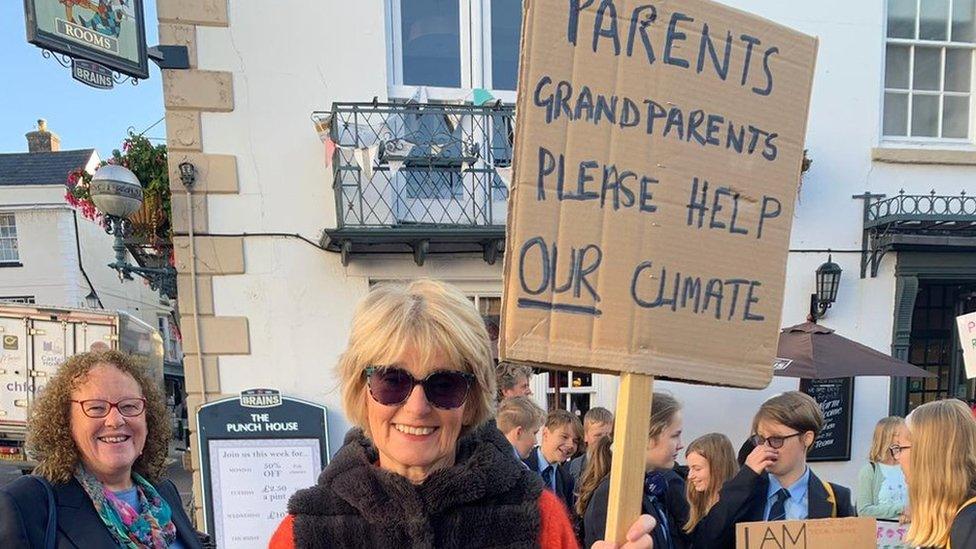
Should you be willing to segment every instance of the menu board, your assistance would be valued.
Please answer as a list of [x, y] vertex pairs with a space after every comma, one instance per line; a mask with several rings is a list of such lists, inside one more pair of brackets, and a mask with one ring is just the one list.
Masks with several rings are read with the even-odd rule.
[[329, 455], [327, 411], [323, 406], [281, 394], [277, 389], [259, 388], [242, 391], [240, 395], [207, 403], [197, 411], [200, 463], [206, 530], [213, 538], [218, 548], [249, 549], [265, 548], [287, 511], [287, 502], [296, 491], [315, 485], [320, 472], [324, 469]]
[[264, 439], [222, 440], [209, 440], [211, 461], [210, 478], [214, 499], [214, 516], [215, 534], [222, 547], [266, 547], [269, 539], [287, 512], [287, 500], [298, 490], [314, 485], [321, 470], [320, 444], [318, 439]]
[[851, 455], [852, 419], [854, 388], [854, 378], [816, 379], [812, 380], [804, 379], [800, 381], [800, 390], [814, 398], [820, 406], [824, 416], [824, 426], [814, 443], [813, 447], [808, 454], [807, 461], [812, 462], [835, 461], [850, 461]]

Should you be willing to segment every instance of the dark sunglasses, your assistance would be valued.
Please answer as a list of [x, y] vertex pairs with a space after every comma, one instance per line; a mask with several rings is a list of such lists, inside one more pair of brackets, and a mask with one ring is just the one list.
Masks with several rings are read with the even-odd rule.
[[786, 440], [790, 438], [799, 436], [803, 433], [798, 432], [785, 436], [779, 436], [763, 437], [757, 434], [752, 436], [751, 439], [754, 445], [758, 447], [765, 444], [774, 449], [778, 449], [782, 448]]
[[364, 370], [370, 394], [376, 402], [389, 406], [401, 405], [408, 399], [415, 386], [420, 384], [428, 401], [434, 407], [442, 409], [456, 409], [464, 404], [471, 385], [475, 380], [475, 376], [469, 373], [449, 370], [434, 371], [420, 381], [404, 369], [393, 367], [369, 367]]

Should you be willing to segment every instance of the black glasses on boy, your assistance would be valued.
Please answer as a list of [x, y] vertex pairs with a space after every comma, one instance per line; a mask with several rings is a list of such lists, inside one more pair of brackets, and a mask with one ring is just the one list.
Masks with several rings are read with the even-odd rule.
[[786, 440], [793, 437], [797, 437], [803, 433], [799, 432], [784, 436], [776, 436], [764, 437], [755, 433], [751, 438], [752, 441], [755, 446], [761, 446], [765, 444], [774, 449], [778, 449], [782, 448]]
[[463, 405], [475, 378], [474, 374], [452, 370], [440, 370], [432, 372], [423, 379], [418, 380], [405, 370], [397, 367], [378, 367], [372, 366], [364, 370], [370, 395], [378, 403], [389, 406], [401, 405], [407, 400], [416, 385], [421, 385], [428, 402], [436, 408], [445, 409], [454, 409]]

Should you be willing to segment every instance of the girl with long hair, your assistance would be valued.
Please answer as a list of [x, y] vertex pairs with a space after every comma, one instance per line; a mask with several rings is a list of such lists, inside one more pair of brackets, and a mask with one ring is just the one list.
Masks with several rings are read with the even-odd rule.
[[911, 511], [911, 524], [905, 539], [915, 547], [958, 549], [976, 547], [976, 421], [970, 408], [956, 398], [922, 404], [906, 418], [906, 429], [900, 430], [890, 450], [901, 466], [908, 482], [909, 504]]
[[[687, 545], [687, 536], [681, 529], [688, 519], [688, 504], [685, 498], [685, 481], [672, 470], [678, 453], [682, 449], [681, 436], [683, 422], [680, 403], [670, 394], [655, 392], [653, 396], [645, 460], [644, 494], [642, 500], [642, 512], [655, 518], [657, 525], [651, 533], [655, 549], [684, 549]], [[609, 494], [609, 473], [610, 467], [609, 442], [602, 442], [607, 446], [585, 468], [579, 497], [587, 501], [580, 506], [583, 518], [582, 530], [585, 547], [590, 547], [594, 541], [604, 538]]]
[[699, 524], [719, 500], [721, 487], [736, 474], [738, 468], [733, 447], [730, 440], [722, 433], [709, 433], [694, 440], [686, 449], [686, 462], [689, 468], [686, 496], [690, 505], [689, 519], [683, 527], [685, 533], [692, 535]]

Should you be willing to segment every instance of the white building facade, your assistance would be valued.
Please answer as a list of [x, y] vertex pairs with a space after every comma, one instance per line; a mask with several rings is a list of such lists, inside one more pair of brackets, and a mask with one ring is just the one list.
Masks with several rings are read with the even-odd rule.
[[[98, 221], [86, 217], [67, 202], [65, 182], [70, 172], [79, 168], [93, 174], [101, 163], [94, 149], [60, 151], [56, 134], [42, 130], [28, 133], [29, 139], [45, 133], [44, 144], [30, 143], [31, 152], [0, 153], [0, 297], [0, 303], [17, 303], [56, 308], [85, 308], [124, 312], [159, 330], [164, 344], [164, 369], [168, 396], [173, 406], [182, 400], [183, 387], [182, 352], [173, 303], [140, 279], [120, 281], [118, 273], [107, 266], [116, 260], [113, 248], [114, 239]], [[134, 265], [136, 260], [127, 252], [125, 260]]]
[[[186, 198], [174, 196], [181, 309], [184, 321], [197, 310], [201, 334], [187, 343], [190, 405], [252, 387], [271, 387], [330, 406], [330, 440], [340, 441], [348, 425], [342, 414], [334, 367], [345, 344], [354, 307], [374, 283], [431, 277], [454, 283], [468, 293], [488, 318], [498, 314], [502, 271], [498, 245], [504, 237], [504, 171], [511, 157], [506, 138], [514, 95], [521, 3], [517, 0], [372, 0], [364, 2], [277, 2], [273, 7], [237, 1], [158, 0], [161, 41], [189, 46], [192, 70], [164, 72], [170, 159], [192, 161], [201, 173], [192, 198], [194, 221], [190, 227]], [[879, 351], [907, 358], [939, 375], [934, 382], [858, 378], [853, 392], [852, 460], [815, 464], [818, 475], [854, 486], [877, 419], [929, 399], [953, 395], [972, 400], [974, 387], [963, 376], [949, 316], [976, 308], [969, 294], [976, 289], [976, 202], [976, 119], [973, 114], [973, 51], [976, 41], [973, 0], [786, 3], [735, 0], [726, 3], [820, 38], [806, 147], [814, 164], [804, 177], [794, 219], [782, 321], [786, 327], [806, 320], [817, 267], [831, 257], [843, 269], [838, 298], [820, 323]], [[725, 432], [737, 446], [750, 434], [751, 417], [764, 398], [799, 386], [796, 379], [776, 378], [766, 390], [751, 391], [661, 382], [655, 388], [672, 392], [685, 403], [685, 443], [706, 432]], [[609, 375], [536, 375], [532, 386], [541, 403], [581, 410], [594, 406], [615, 407], [617, 380]], [[338, 150], [320, 140], [309, 117], [324, 120], [333, 114], [328, 131]], [[413, 149], [370, 150], [371, 144], [394, 142], [411, 131]], [[192, 256], [188, 236], [196, 234]], [[903, 204], [902, 216], [889, 208]], [[876, 209], [865, 213], [865, 199]]]

